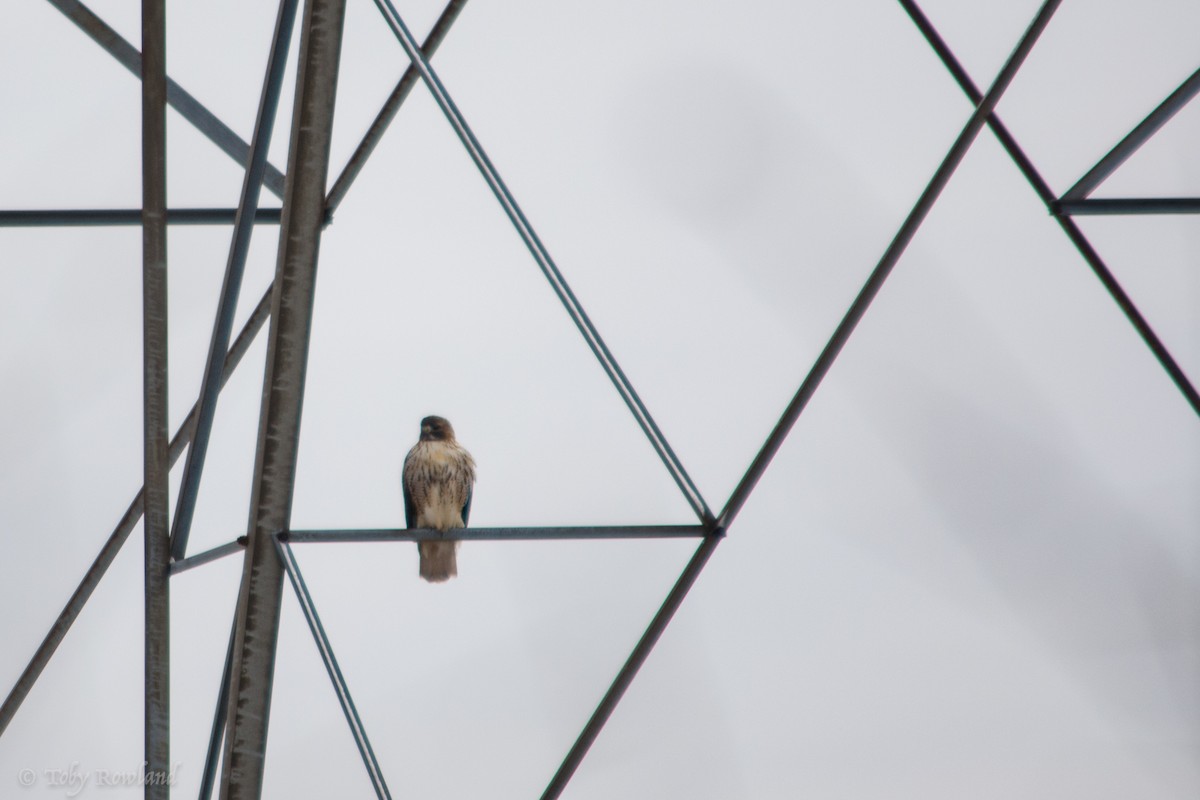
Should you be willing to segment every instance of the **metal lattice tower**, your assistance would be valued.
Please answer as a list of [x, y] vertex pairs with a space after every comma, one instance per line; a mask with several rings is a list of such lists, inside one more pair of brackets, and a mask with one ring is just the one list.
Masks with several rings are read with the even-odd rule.
[[[413, 37], [391, 0], [374, 0], [383, 20], [411, 62], [353, 156], [331, 183], [328, 163], [346, 0], [305, 0], [281, 0], [252, 139], [246, 142], [166, 75], [164, 1], [144, 0], [140, 52], [76, 0], [48, 0], [123, 65], [142, 78], [143, 203], [141, 209], [2, 211], [0, 226], [141, 225], [143, 231], [145, 472], [143, 485], [5, 701], [0, 713], [1, 735], [140, 519], [145, 521], [146, 797], [167, 797], [170, 787], [151, 779], [169, 772], [169, 577], [229, 555], [243, 557], [243, 575], [201, 791], [208, 798], [219, 782], [221, 798], [257, 798], [261, 793], [284, 576], [296, 594], [378, 797], [391, 795], [292, 549], [310, 542], [414, 542], [438, 537], [429, 530], [294, 530], [290, 522], [320, 236], [399, 110], [418, 83], [430, 92], [585, 342], [696, 516], [692, 525], [476, 528], [461, 531], [463, 540], [633, 539], [687, 537], [699, 540], [696, 549], [541, 796], [546, 800], [559, 797], [800, 417], [977, 137], [988, 128], [1194, 412], [1200, 415], [1200, 395], [1072, 218], [1084, 214], [1198, 213], [1200, 198], [1092, 199], [1091, 193], [1200, 91], [1198, 69], [1069, 190], [1057, 196], [994, 110], [1061, 3], [1046, 0], [987, 90], [982, 92], [914, 1], [899, 2], [975, 109], [846, 312], [770, 434], [719, 512], [710, 508], [429, 62], [462, 10], [466, 0], [451, 0], [422, 44]], [[218, 394], [268, 320], [268, 353], [251, 502], [252, 520], [246, 536], [206, 552], [188, 553], [188, 541]], [[232, 227], [229, 254], [198, 399], [184, 423], [167, 438], [167, 231], [172, 224], [222, 223]], [[168, 104], [245, 169], [237, 206], [207, 209], [169, 209], [166, 198], [166, 111]], [[254, 225], [281, 225], [275, 280], [239, 333], [232, 327]], [[287, 169], [272, 167], [267, 156], [296, 23], [301, 32]], [[168, 474], [187, 452], [173, 520], [169, 512]], [[282, 199], [279, 208], [259, 206], [263, 188]]]

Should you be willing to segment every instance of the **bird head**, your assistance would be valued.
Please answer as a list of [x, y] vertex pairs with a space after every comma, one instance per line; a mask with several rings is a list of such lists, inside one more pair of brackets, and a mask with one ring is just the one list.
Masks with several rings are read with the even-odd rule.
[[449, 421], [442, 417], [436, 416], [427, 416], [421, 422], [421, 428], [420, 441], [454, 441], [455, 437], [453, 429]]

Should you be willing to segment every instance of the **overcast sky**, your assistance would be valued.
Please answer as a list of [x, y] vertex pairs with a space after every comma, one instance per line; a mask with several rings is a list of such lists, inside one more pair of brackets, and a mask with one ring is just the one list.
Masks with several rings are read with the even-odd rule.
[[[1200, 424], [1186, 402], [990, 133], [982, 133], [566, 791], [565, 798], [1195, 798], [1200, 790]], [[971, 112], [970, 106], [897, 2], [585, 3], [474, 0], [434, 59], [443, 81], [711, 508], [726, 500]], [[418, 86], [323, 235], [292, 522], [294, 528], [402, 527], [399, 466], [426, 413], [446, 415], [480, 465], [471, 523], [490, 526], [694, 523], [695, 518], [427, 93]], [[694, 541], [473, 543], [461, 547], [458, 580], [438, 587], [419, 582], [413, 545], [298, 545], [294, 548], [394, 797], [537, 798], [695, 548]], [[12, 685], [141, 484], [141, 238], [139, 229], [0, 229], [0, 522], [7, 553], [0, 561], [0, 691]], [[140, 205], [140, 83], [46, 1], [9, 2], [0, 39], [0, 208], [126, 208]], [[1200, 7], [1188, 0], [1064, 2], [998, 109], [1055, 192], [1062, 193], [1200, 65]], [[142, 533], [138, 527], [0, 743], [0, 795], [63, 798], [51, 772], [72, 768], [92, 781], [77, 797], [139, 797], [98, 780], [142, 764]], [[369, 797], [372, 790], [294, 596], [285, 588], [264, 797]], [[1192, 380], [1200, 380], [1200, 229], [1194, 217], [1090, 217], [1080, 225]], [[242, 565], [239, 555], [172, 579], [172, 757], [180, 798], [196, 794]], [[250, 139], [276, 3], [168, 3], [168, 73], [244, 138]], [[222, 394], [189, 549], [193, 554], [246, 533], [266, 333]], [[171, 431], [196, 399], [229, 241], [228, 226], [169, 230]], [[338, 174], [407, 63], [369, 0], [349, 0], [330, 169]], [[979, 85], [988, 86], [1040, 4], [928, 1], [922, 6]], [[1193, 103], [1098, 189], [1096, 197], [1198, 195], [1200, 107]], [[241, 169], [172, 111], [167, 121], [171, 207], [236, 206]], [[239, 328], [273, 276], [278, 229], [257, 227], [236, 324]], [[140, 42], [139, 3], [95, 0], [89, 6], [131, 42]], [[270, 159], [286, 166], [297, 34]], [[419, 39], [441, 11], [437, 0], [396, 4]]]

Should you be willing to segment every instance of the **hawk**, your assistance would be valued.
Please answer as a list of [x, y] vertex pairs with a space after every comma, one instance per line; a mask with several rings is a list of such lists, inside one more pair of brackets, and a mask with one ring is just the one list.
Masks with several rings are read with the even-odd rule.
[[[467, 527], [475, 478], [475, 462], [469, 453], [457, 442], [453, 428], [447, 420], [438, 416], [427, 416], [421, 422], [419, 441], [405, 457], [402, 470], [402, 484], [407, 528], [428, 528], [440, 531]], [[419, 576], [428, 582], [442, 582], [457, 575], [456, 560], [457, 541], [418, 541], [420, 561]]]

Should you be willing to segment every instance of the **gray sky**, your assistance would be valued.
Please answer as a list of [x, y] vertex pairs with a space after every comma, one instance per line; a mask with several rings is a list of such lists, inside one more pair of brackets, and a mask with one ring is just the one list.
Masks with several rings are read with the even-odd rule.
[[[989, 132], [970, 152], [568, 788], [566, 798], [1194, 798], [1200, 791], [1200, 426], [1186, 403]], [[442, 79], [710, 506], [721, 507], [969, 115], [971, 108], [897, 3], [487, 3], [469, 3], [434, 62]], [[400, 527], [399, 465], [425, 413], [446, 415], [480, 464], [473, 525], [691, 524], [691, 512], [426, 92], [418, 86], [323, 236], [292, 527]], [[419, 582], [413, 545], [297, 545], [295, 551], [395, 797], [538, 797], [695, 547], [693, 542], [470, 543], [460, 551], [460, 579], [439, 587]], [[0, 229], [0, 517], [8, 552], [0, 562], [3, 691], [14, 682], [141, 483], [140, 231], [128, 229]], [[140, 201], [139, 83], [45, 1], [12, 3], [0, 32], [0, 207], [13, 208], [135, 207]], [[1064, 3], [998, 109], [1056, 193], [1064, 191], [1197, 67], [1198, 6], [1184, 1]], [[141, 765], [141, 542], [138, 528], [8, 730], [0, 747], [0, 794], [63, 798], [47, 772], [72, 768], [92, 779], [79, 797], [135, 797], [139, 791], [97, 786], [100, 775]], [[371, 789], [291, 590], [284, 597], [264, 797], [368, 797]], [[1193, 381], [1200, 380], [1200, 228], [1193, 217], [1092, 217], [1079, 224]], [[233, 557], [172, 580], [172, 752], [178, 797], [196, 794], [241, 566]], [[276, 4], [216, 0], [168, 5], [168, 72], [243, 137], [250, 137]], [[189, 550], [196, 553], [246, 533], [265, 335], [222, 395]], [[197, 395], [230, 229], [173, 228], [169, 238], [172, 431]], [[331, 161], [338, 172], [405, 66], [402, 51], [369, 1], [349, 0]], [[930, 1], [921, 5], [979, 85], [988, 86], [1039, 4]], [[1095, 193], [1098, 197], [1197, 195], [1200, 107], [1193, 103]], [[168, 115], [169, 194], [172, 207], [232, 206], [242, 183], [239, 168], [173, 112]], [[273, 276], [277, 228], [256, 229], [237, 326]], [[138, 3], [98, 0], [89, 5], [133, 43], [140, 39]], [[419, 38], [441, 11], [436, 0], [397, 4]], [[284, 167], [292, 96], [288, 78], [271, 158]], [[22, 769], [35, 770], [36, 786], [15, 789]]]

